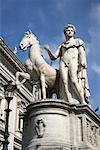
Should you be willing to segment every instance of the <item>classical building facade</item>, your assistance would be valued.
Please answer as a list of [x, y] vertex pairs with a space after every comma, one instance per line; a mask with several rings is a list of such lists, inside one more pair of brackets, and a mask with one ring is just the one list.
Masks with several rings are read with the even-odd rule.
[[[4, 137], [5, 119], [5, 111], [4, 111], [7, 107], [7, 103], [4, 96], [4, 90], [2, 85], [4, 85], [8, 83], [8, 81], [15, 81], [15, 73], [18, 71], [25, 71], [25, 67], [24, 66], [20, 60], [7, 45], [1, 37], [0, 39], [0, 149], [2, 149], [2, 141], [4, 141]], [[23, 122], [23, 113], [25, 112], [25, 108], [33, 99], [31, 92], [32, 92], [32, 86], [29, 84], [31, 83], [26, 82], [24, 86], [23, 85], [21, 91], [17, 91], [14, 96], [13, 99], [10, 104], [10, 108], [12, 111], [10, 112], [9, 123], [9, 150], [21, 150], [22, 140]]]

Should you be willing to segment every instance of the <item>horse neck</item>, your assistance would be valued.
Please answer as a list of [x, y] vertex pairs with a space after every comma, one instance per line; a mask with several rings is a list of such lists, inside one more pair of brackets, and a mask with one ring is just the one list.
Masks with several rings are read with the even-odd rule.
[[30, 55], [31, 55], [35, 54], [33, 55], [37, 56], [41, 55], [41, 49], [38, 43], [31, 45], [30, 50]]

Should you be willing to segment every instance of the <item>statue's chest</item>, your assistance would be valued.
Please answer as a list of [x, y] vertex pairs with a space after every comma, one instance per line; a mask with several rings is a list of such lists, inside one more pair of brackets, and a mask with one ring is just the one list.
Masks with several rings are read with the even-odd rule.
[[78, 57], [78, 49], [75, 47], [65, 48], [67, 47], [62, 47], [61, 52], [61, 57], [67, 57], [71, 58], [72, 57]]

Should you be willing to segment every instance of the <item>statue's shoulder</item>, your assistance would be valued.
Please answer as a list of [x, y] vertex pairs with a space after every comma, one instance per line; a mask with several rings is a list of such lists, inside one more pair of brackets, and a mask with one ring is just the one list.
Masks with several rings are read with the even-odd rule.
[[76, 44], [78, 47], [81, 46], [85, 47], [85, 44], [83, 40], [79, 38], [77, 38], [76, 39], [75, 38]]
[[66, 43], [66, 41], [65, 41], [60, 44], [62, 46], [64, 46]]
[[66, 42], [62, 42], [59, 46], [58, 48], [60, 49], [61, 48], [66, 47]]

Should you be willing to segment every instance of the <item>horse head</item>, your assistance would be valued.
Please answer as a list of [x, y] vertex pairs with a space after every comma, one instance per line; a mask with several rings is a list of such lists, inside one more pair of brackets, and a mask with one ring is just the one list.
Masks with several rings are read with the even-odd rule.
[[29, 47], [33, 45], [34, 44], [38, 43], [37, 37], [30, 31], [28, 31], [24, 33], [24, 36], [21, 41], [19, 45], [19, 48], [24, 51], [25, 50]]

